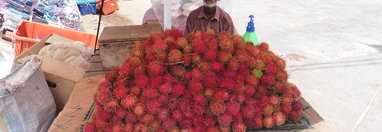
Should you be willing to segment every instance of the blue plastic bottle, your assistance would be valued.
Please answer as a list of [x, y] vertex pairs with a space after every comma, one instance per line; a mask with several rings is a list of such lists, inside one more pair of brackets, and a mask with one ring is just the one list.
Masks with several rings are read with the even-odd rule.
[[244, 33], [243, 37], [246, 43], [247, 42], [251, 42], [255, 45], [258, 45], [259, 43], [257, 36], [255, 32], [255, 28], [253, 18], [255, 17], [252, 15], [248, 16], [250, 17], [250, 22], [248, 24], [245, 34]]

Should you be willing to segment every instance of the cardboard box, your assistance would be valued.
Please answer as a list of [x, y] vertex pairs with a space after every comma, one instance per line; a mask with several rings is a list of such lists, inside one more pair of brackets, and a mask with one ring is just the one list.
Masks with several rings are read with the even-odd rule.
[[160, 25], [158, 24], [152, 24], [148, 25], [139, 25], [121, 26], [105, 27], [99, 38], [100, 52], [100, 57], [102, 61], [103, 66], [106, 68], [110, 69], [116, 66], [117, 66], [121, 65], [130, 54], [130, 53], [134, 46], [136, 40], [137, 41], [145, 41], [151, 34], [155, 33], [159, 33], [163, 31]]
[[[42, 71], [43, 71], [51, 91], [54, 97], [55, 102], [57, 106], [57, 112], [60, 112], [64, 107], [68, 100], [74, 86], [84, 75], [86, 69], [79, 67], [75, 67], [64, 62], [48, 58], [43, 58], [41, 66]], [[26, 58], [31, 55], [37, 55], [41, 49], [51, 43], [58, 42], [71, 43], [74, 41], [58, 35], [53, 34], [46, 37], [42, 40], [37, 43], [30, 48], [14, 59], [14, 63], [12, 69], [13, 70], [25, 61]]]

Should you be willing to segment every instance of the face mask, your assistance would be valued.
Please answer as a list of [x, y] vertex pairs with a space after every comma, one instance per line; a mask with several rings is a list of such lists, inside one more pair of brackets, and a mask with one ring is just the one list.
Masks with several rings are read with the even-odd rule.
[[212, 8], [210, 7], [215, 7], [216, 5], [216, 0], [212, 0], [212, 3], [206, 2], [204, 2], [204, 6], [208, 7]]

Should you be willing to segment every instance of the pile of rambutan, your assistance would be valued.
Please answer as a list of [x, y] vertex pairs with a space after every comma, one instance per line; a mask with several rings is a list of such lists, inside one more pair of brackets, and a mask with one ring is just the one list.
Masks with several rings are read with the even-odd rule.
[[181, 30], [174, 29], [151, 35], [145, 42], [136, 42], [132, 53], [121, 66], [115, 68], [105, 75], [105, 81], [100, 84], [94, 100], [96, 104], [95, 112], [91, 119], [84, 127], [86, 132], [99, 131], [160, 131], [230, 131], [239, 132], [251, 129], [260, 129], [283, 125], [286, 120], [300, 120], [303, 104], [297, 100], [301, 95], [296, 86], [288, 82], [288, 75], [285, 69], [285, 61], [270, 51], [267, 43], [262, 43], [256, 46], [249, 42], [245, 42], [241, 36], [233, 35], [226, 33], [215, 34], [210, 32], [194, 32], [187, 36], [183, 36]]

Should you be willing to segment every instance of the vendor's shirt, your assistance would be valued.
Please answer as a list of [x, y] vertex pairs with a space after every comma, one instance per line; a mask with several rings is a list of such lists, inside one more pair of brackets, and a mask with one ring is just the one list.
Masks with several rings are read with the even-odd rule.
[[203, 5], [197, 9], [191, 12], [188, 17], [187, 20], [185, 32], [186, 35], [192, 32], [196, 31], [200, 31], [205, 32], [209, 29], [214, 29], [215, 33], [219, 33], [224, 31], [228, 32], [232, 35], [237, 33], [232, 20], [228, 13], [221, 9], [218, 6], [214, 16], [210, 19], [209, 20], [207, 16], [203, 9]]

